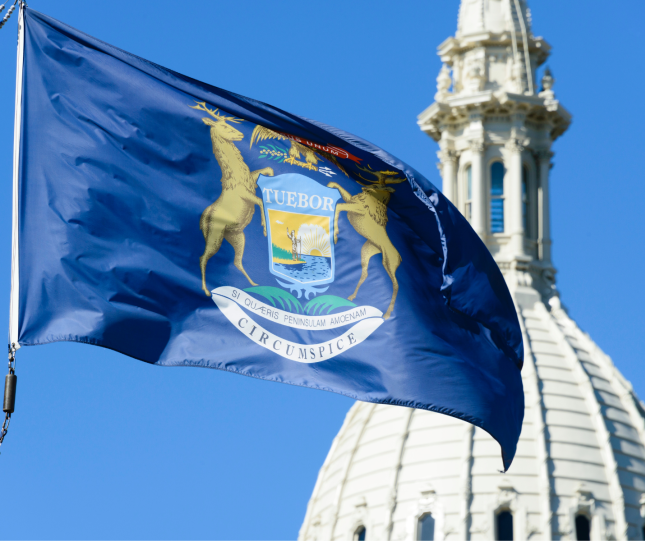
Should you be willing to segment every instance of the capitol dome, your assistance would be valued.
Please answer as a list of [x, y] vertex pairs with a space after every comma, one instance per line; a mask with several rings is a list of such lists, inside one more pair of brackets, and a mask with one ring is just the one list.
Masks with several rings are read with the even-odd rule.
[[437, 80], [436, 101], [417, 119], [421, 129], [439, 143], [439, 163], [443, 179], [443, 192], [469, 220], [497, 260], [513, 296], [524, 335], [525, 361], [522, 374], [526, 399], [525, 417], [517, 453], [509, 472], [503, 475], [499, 446], [487, 433], [460, 420], [427, 411], [358, 402], [351, 408], [320, 471], [299, 536], [300, 541], [544, 539], [645, 539], [645, 407], [605, 353], [576, 325], [560, 302], [552, 263], [549, 210], [549, 177], [553, 141], [567, 130], [572, 117], [555, 97], [553, 76], [545, 70], [540, 86], [535, 81], [536, 71], [549, 54], [546, 42], [531, 35], [474, 36], [476, 24], [486, 31], [502, 32], [506, 14], [521, 6], [523, 28], [529, 28], [527, 4], [520, 0], [461, 0], [459, 32], [438, 48], [444, 65]]

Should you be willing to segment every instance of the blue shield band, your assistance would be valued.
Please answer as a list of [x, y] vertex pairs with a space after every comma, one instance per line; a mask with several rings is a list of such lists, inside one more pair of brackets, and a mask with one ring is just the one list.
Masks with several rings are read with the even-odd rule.
[[[303, 291], [307, 299], [312, 294], [322, 293], [328, 289], [319, 287], [333, 282], [335, 274], [334, 241], [334, 222], [336, 201], [341, 197], [338, 191], [327, 187], [303, 175], [297, 174], [287, 174], [276, 177], [260, 177], [258, 185], [262, 193], [269, 241], [269, 264], [270, 272], [280, 279], [278, 283], [300, 296]], [[294, 191], [296, 185], [300, 191]], [[292, 232], [288, 233], [290, 224]]]
[[100, 345], [150, 363], [210, 367], [264, 379], [331, 391], [365, 401], [419, 408], [454, 416], [487, 430], [501, 445], [505, 469], [512, 463], [525, 409], [521, 377], [523, 353], [521, 332], [509, 290], [490, 253], [455, 207], [422, 175], [381, 149], [353, 135], [197, 81], [136, 57], [26, 8], [22, 126], [18, 193], [19, 273], [18, 339], [21, 347], [65, 340]]

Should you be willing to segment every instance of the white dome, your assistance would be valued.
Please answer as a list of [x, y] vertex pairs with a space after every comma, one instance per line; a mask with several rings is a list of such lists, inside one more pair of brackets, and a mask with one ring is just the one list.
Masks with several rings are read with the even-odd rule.
[[[418, 532], [420, 521], [427, 519], [434, 539], [494, 539], [512, 519], [512, 539], [583, 539], [587, 527], [591, 539], [643, 539], [645, 519], [645, 408], [608, 357], [577, 327], [560, 305], [551, 258], [549, 195], [552, 142], [568, 128], [572, 118], [555, 97], [552, 79], [537, 96], [530, 88], [540, 49], [547, 54], [545, 42], [525, 39], [529, 58], [511, 50], [522, 41], [511, 36], [496, 40], [476, 33], [505, 31], [518, 20], [513, 6], [520, 6], [528, 23], [527, 4], [521, 0], [461, 0], [458, 39], [448, 39], [440, 48], [440, 56], [453, 67], [453, 92], [445, 65], [438, 81], [437, 101], [419, 116], [419, 126], [438, 142], [444, 194], [469, 220], [496, 259], [513, 295], [524, 334], [525, 362], [522, 374], [526, 398], [525, 419], [516, 457], [507, 474], [501, 474], [500, 446], [482, 430], [448, 416], [400, 407], [358, 403], [351, 408], [321, 470], [300, 533], [299, 540], [410, 540], [431, 538]], [[493, 169], [501, 162], [503, 167], [501, 207], [491, 191]], [[522, 61], [532, 69], [522, 70]]]
[[417, 539], [415, 530], [419, 517], [430, 511], [435, 519], [434, 539], [494, 539], [495, 512], [502, 508], [513, 511], [514, 539], [575, 539], [574, 522], [578, 512], [591, 517], [591, 539], [642, 539], [643, 518], [640, 509], [645, 488], [645, 420], [643, 406], [610, 360], [567, 315], [556, 298], [552, 309], [539, 302], [530, 309], [520, 309], [521, 324], [525, 330], [525, 364], [523, 375], [526, 397], [525, 419], [517, 454], [508, 474], [501, 474], [500, 447], [488, 434], [461, 421], [435, 413], [393, 406], [356, 403], [350, 410], [320, 472], [299, 537], [301, 541], [326, 540], [351, 540], [357, 528], [366, 527], [367, 539]]
[[457, 37], [467, 36], [484, 32], [501, 33], [507, 31], [514, 31], [520, 34], [522, 30], [517, 11], [518, 5], [528, 30], [530, 34], [530, 14], [525, 0], [461, 0], [459, 13]]

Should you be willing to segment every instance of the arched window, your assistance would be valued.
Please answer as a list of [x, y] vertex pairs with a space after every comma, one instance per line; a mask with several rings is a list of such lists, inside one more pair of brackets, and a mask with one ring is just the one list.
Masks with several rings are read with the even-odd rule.
[[513, 517], [512, 513], [508, 510], [503, 510], [498, 513], [496, 517], [496, 526], [497, 534], [496, 539], [500, 541], [513, 541]]
[[522, 170], [522, 213], [523, 225], [524, 233], [526, 237], [531, 237], [531, 228], [529, 212], [529, 172], [527, 167], [523, 165]]
[[579, 541], [589, 541], [590, 539], [591, 527], [589, 518], [583, 514], [578, 514], [575, 518], [576, 539]]
[[472, 168], [469, 164], [466, 169], [466, 186], [465, 209], [465, 215], [466, 219], [470, 222], [472, 218]]
[[361, 525], [356, 530], [353, 537], [353, 541], [365, 541], [366, 537], [366, 529], [365, 527]]
[[435, 521], [431, 513], [426, 513], [420, 517], [418, 522], [417, 529], [417, 541], [434, 541], [434, 535]]
[[504, 165], [500, 162], [494, 162], [491, 166], [490, 218], [491, 224], [491, 233], [504, 233]]

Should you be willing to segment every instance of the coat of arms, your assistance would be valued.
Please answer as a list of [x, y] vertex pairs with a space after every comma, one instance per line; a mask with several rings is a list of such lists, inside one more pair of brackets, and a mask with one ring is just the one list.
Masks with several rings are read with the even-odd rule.
[[[356, 164], [354, 174], [363, 179], [361, 193], [352, 195], [337, 182], [321, 183], [300, 173], [275, 174], [272, 166], [251, 171], [235, 142], [241, 141], [245, 134], [231, 126], [245, 121], [209, 108], [203, 101], [192, 107], [210, 115], [201, 120], [209, 126], [213, 152], [222, 172], [220, 196], [201, 213], [200, 226], [205, 242], [204, 252], [200, 259], [203, 292], [212, 298], [224, 315], [237, 329], [259, 345], [289, 360], [308, 363], [331, 359], [365, 340], [391, 316], [398, 292], [396, 271], [402, 259], [387, 235], [387, 206], [394, 189], [391, 185], [405, 181], [394, 171], [365, 168]], [[278, 133], [259, 125], [253, 130], [250, 145], [267, 140], [289, 141], [290, 151], [274, 145], [261, 147], [259, 157], [321, 173], [327, 177], [337, 174], [331, 167], [317, 165], [324, 160], [348, 177], [348, 171], [337, 161], [340, 156], [355, 162], [361, 161], [353, 155], [341, 156], [342, 149], [325, 146]], [[335, 279], [335, 245], [339, 236], [338, 221], [340, 212], [346, 212], [349, 223], [365, 241], [360, 251], [361, 274], [354, 292], [347, 297], [324, 294]], [[244, 268], [245, 228], [250, 224], [256, 206], [260, 209], [263, 233], [267, 238], [268, 265], [280, 288], [254, 282]], [[367, 278], [370, 258], [382, 253], [382, 264], [392, 283], [392, 297], [385, 313], [373, 306], [360, 306], [354, 303], [361, 286]], [[224, 239], [232, 246], [235, 254], [233, 264], [241, 272], [252, 287], [244, 289], [224, 285], [210, 291], [206, 278], [207, 262], [218, 252]], [[333, 338], [317, 343], [292, 342], [278, 335], [272, 325], [317, 331], [350, 328]], [[255, 318], [270, 321], [266, 328]], [[361, 173], [365, 173], [374, 178], [364, 178]], [[260, 302], [257, 296], [271, 303]], [[303, 153], [307, 161], [299, 160]]]

